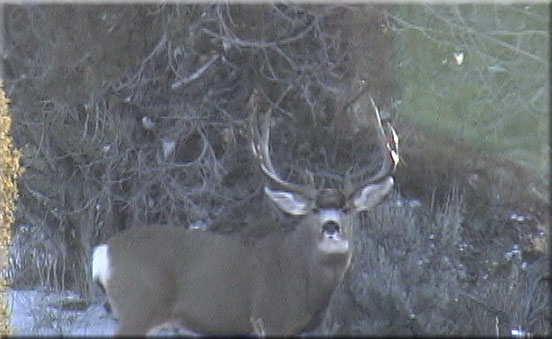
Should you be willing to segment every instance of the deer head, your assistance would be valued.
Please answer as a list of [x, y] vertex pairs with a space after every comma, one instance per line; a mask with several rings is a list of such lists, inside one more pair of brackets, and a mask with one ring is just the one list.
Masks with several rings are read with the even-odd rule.
[[[352, 238], [352, 226], [355, 214], [360, 211], [368, 210], [378, 203], [391, 189], [394, 181], [391, 176], [398, 162], [398, 138], [388, 119], [382, 121], [379, 111], [371, 97], [370, 99], [376, 118], [376, 128], [378, 135], [378, 143], [383, 156], [381, 168], [377, 173], [364, 181], [354, 186], [351, 182], [350, 173], [346, 174], [345, 182], [342, 189], [330, 188], [316, 189], [312, 186], [300, 185], [282, 179], [277, 173], [271, 161], [269, 149], [271, 109], [270, 108], [259, 123], [257, 110], [253, 107], [251, 118], [252, 151], [255, 157], [259, 162], [261, 170], [270, 181], [278, 189], [273, 189], [267, 186], [264, 190], [269, 199], [275, 203], [281, 210], [291, 215], [300, 216], [307, 216], [310, 222], [306, 223], [312, 227], [318, 235], [317, 240], [319, 249], [324, 253], [351, 253], [350, 245]], [[254, 92], [250, 105], [255, 107], [257, 98]], [[261, 130], [257, 129], [260, 123]]]

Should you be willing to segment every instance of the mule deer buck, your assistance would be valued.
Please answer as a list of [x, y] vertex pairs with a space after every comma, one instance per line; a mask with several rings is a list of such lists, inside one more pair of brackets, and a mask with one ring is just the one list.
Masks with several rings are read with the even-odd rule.
[[284, 180], [274, 169], [269, 154], [270, 108], [260, 123], [254, 111], [251, 116], [252, 149], [263, 173], [276, 188], [264, 188], [267, 197], [283, 212], [299, 217], [294, 229], [288, 232], [276, 230], [255, 241], [240, 235], [224, 235], [202, 230], [164, 226], [160, 227], [135, 227], [119, 233], [103, 244], [96, 247], [93, 254], [93, 276], [105, 289], [113, 311], [119, 319], [118, 334], [151, 334], [163, 324], [170, 324], [194, 333], [211, 334], [293, 334], [312, 330], [324, 319], [331, 297], [349, 266], [352, 254], [353, 223], [357, 212], [373, 208], [393, 187], [392, 173], [398, 161], [396, 134], [388, 121], [382, 122], [375, 104], [371, 102], [376, 115], [379, 146], [384, 155], [380, 171], [356, 187], [346, 182], [343, 189], [316, 189], [310, 185], [301, 185]]

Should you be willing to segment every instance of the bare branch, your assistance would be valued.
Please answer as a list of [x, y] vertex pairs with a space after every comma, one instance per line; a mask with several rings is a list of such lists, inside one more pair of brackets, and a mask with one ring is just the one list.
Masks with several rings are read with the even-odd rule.
[[173, 90], [178, 88], [184, 85], [186, 85], [202, 76], [203, 73], [208, 69], [218, 60], [220, 56], [217, 54], [213, 56], [212, 56], [210, 60], [204, 65], [197, 70], [189, 76], [179, 80], [175, 82], [170, 86]]

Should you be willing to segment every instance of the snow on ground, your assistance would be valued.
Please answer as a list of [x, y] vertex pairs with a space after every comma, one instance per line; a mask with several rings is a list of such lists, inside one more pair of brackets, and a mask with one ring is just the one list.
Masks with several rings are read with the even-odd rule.
[[110, 314], [108, 314], [101, 303], [88, 306], [73, 292], [54, 293], [34, 290], [10, 290], [8, 301], [11, 312], [11, 325], [14, 335], [63, 335], [86, 336], [98, 336], [113, 335], [117, 327], [117, 323]]
[[[104, 308], [101, 302], [87, 306], [75, 293], [70, 292], [54, 293], [45, 291], [29, 290], [9, 290], [8, 305], [11, 311], [11, 326], [14, 336], [40, 336], [52, 335], [77, 336], [113, 336], [117, 327], [117, 321]], [[175, 329], [161, 329], [156, 335], [167, 336], [191, 335], [191, 332], [180, 332]], [[512, 328], [511, 333], [512, 337], [523, 338], [528, 337], [529, 333], [519, 328]]]
[[[117, 328], [117, 322], [110, 313], [106, 311], [101, 301], [91, 304], [80, 298], [75, 292], [67, 291], [58, 293], [42, 290], [9, 290], [8, 305], [11, 312], [11, 326], [14, 336], [45, 336], [50, 335], [79, 336], [113, 336]], [[167, 327], [159, 329], [156, 335], [163, 336], [173, 336], [190, 335], [192, 332], [183, 332], [174, 328]]]

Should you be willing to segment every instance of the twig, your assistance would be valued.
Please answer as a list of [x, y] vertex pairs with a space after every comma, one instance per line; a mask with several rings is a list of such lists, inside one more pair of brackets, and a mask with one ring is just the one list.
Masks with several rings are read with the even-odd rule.
[[204, 65], [194, 72], [194, 73], [187, 77], [175, 82], [171, 86], [172, 90], [179, 88], [180, 86], [188, 84], [202, 76], [203, 73], [217, 61], [220, 56], [216, 54]]

